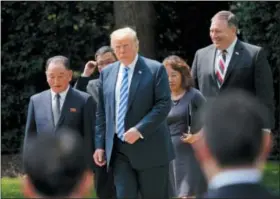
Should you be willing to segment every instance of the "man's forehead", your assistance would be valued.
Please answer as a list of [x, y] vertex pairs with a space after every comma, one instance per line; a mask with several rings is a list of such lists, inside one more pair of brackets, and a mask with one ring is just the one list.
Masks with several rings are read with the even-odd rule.
[[66, 74], [66, 71], [46, 71], [46, 74], [49, 75], [62, 75]]
[[106, 52], [108, 53], [101, 54], [97, 56], [97, 61], [101, 61], [114, 58], [113, 54], [111, 53], [113, 52]]
[[118, 35], [112, 38], [112, 42], [115, 43], [122, 43], [129, 42], [133, 41], [133, 39], [132, 35], [126, 34], [124, 35]]

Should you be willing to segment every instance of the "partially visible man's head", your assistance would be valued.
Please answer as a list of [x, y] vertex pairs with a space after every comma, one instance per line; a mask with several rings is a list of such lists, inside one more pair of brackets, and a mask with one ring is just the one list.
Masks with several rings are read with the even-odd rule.
[[107, 46], [103, 46], [96, 51], [95, 56], [95, 57], [97, 64], [99, 72], [106, 66], [116, 61], [117, 61], [116, 55], [114, 53], [113, 49], [111, 47]]
[[113, 48], [118, 60], [125, 65], [127, 65], [131, 64], [135, 57], [138, 52], [139, 46], [139, 40], [138, 40], [136, 32], [132, 29], [128, 27], [125, 28], [119, 29], [118, 29], [113, 32], [110, 37], [111, 39], [111, 47]]
[[59, 93], [64, 91], [68, 88], [69, 84], [69, 83], [72, 79], [72, 71], [70, 68], [69, 59], [63, 56], [55, 56], [48, 59], [46, 65], [46, 73], [47, 81], [50, 87], [55, 93]]
[[236, 36], [238, 29], [238, 21], [235, 15], [229, 11], [221, 11], [214, 15], [215, 16], [211, 19], [210, 36], [213, 43], [218, 49], [223, 50], [227, 49], [234, 40]]
[[28, 143], [28, 146], [25, 146], [23, 153], [23, 164], [26, 175], [23, 184], [23, 191], [26, 198], [38, 198], [42, 197], [57, 198], [59, 197], [64, 198], [82, 198], [86, 196], [91, 188], [92, 182], [92, 174], [89, 168], [89, 163], [85, 156], [83, 142], [79, 134], [68, 129], [62, 129], [55, 135], [51, 134], [45, 135], [43, 134], [35, 138]]
[[221, 95], [211, 103], [208, 104], [203, 117], [203, 122], [202, 139], [195, 144], [194, 147], [198, 158], [208, 177], [212, 176], [216, 173], [223, 169], [231, 168], [250, 167], [257, 167], [261, 165], [265, 162], [270, 150], [271, 142], [270, 134], [266, 133], [262, 130], [267, 114], [266, 108], [253, 96], [240, 90], [231, 90]]

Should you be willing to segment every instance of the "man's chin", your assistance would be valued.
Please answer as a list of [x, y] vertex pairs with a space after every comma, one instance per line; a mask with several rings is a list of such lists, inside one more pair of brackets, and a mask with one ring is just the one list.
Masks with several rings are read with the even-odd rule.
[[214, 42], [213, 43], [216, 48], [220, 48], [222, 46], [218, 43]]
[[64, 91], [64, 90], [66, 90], [61, 87], [53, 87], [51, 88], [53, 92], [58, 93], [60, 93]]

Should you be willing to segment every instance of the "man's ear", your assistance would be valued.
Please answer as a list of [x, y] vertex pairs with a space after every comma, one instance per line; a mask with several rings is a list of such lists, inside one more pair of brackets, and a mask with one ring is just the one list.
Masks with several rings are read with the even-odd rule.
[[73, 71], [71, 70], [69, 70], [69, 76], [70, 82], [72, 80], [73, 76]]
[[30, 178], [26, 175], [22, 178], [22, 192], [25, 198], [38, 198], [36, 194], [35, 188], [34, 187], [32, 183], [31, 182]]

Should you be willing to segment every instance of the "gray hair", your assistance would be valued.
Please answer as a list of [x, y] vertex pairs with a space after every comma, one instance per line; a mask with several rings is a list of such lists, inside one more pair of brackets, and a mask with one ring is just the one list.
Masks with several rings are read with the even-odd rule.
[[49, 63], [60, 63], [64, 65], [67, 70], [71, 70], [69, 60], [67, 57], [60, 55], [56, 56], [55, 56], [48, 59], [46, 63], [46, 70], [47, 70], [49, 65], [51, 64]]
[[214, 15], [211, 20], [211, 22], [215, 19], [223, 20], [227, 21], [229, 27], [235, 27], [238, 31], [238, 20], [236, 16], [236, 15], [229, 11], [220, 11]]

